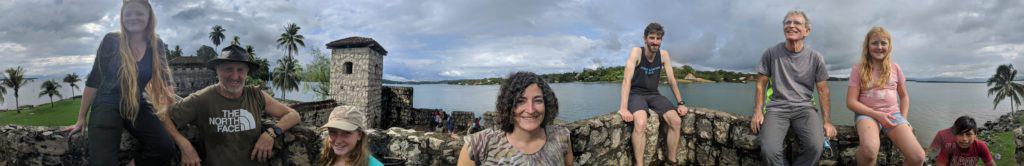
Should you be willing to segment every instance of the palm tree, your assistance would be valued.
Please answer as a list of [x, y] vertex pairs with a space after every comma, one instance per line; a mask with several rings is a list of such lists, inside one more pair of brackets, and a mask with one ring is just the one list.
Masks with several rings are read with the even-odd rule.
[[174, 49], [173, 50], [169, 49], [165, 53], [168, 60], [171, 60], [177, 57], [180, 57], [182, 52], [180, 45], [176, 45]]
[[231, 44], [232, 45], [234, 45], [239, 46], [240, 44], [240, 37], [238, 36], [234, 36], [232, 41]]
[[1013, 82], [1018, 72], [1013, 68], [1012, 64], [1005, 64], [997, 67], [997, 72], [986, 82], [989, 87], [988, 92], [989, 96], [995, 95], [993, 102], [993, 110], [1002, 101], [1007, 98], [1010, 98], [1011, 110], [1011, 114], [1015, 116], [1016, 106], [1020, 105], [1024, 92], [1024, 84]]
[[212, 42], [215, 46], [215, 51], [217, 46], [218, 48], [220, 43], [221, 45], [221, 41], [225, 38], [224, 33], [226, 30], [219, 25], [214, 25], [216, 26], [212, 27], [212, 32], [209, 33], [209, 37], [212, 41]]
[[298, 90], [298, 86], [301, 79], [298, 73], [302, 71], [301, 66], [298, 65], [298, 61], [290, 57], [285, 57], [278, 60], [279, 66], [276, 67], [273, 72], [273, 85], [282, 91], [282, 98], [287, 99], [285, 95], [286, 91], [293, 91]]
[[20, 109], [17, 108], [21, 105], [18, 100], [19, 98], [19, 91], [22, 86], [26, 85], [30, 81], [24, 78], [24, 70], [20, 65], [16, 68], [9, 68], [5, 70], [7, 75], [7, 79], [2, 81], [3, 85], [14, 90], [14, 95], [16, 99], [16, 103], [15, 110], [17, 110], [17, 113], [20, 113]]
[[53, 106], [53, 102], [52, 98], [53, 96], [57, 96], [62, 98], [62, 96], [58, 90], [61, 86], [60, 84], [53, 80], [47, 80], [40, 86], [41, 90], [39, 94], [39, 97], [45, 96], [49, 96], [50, 100], [50, 105], [52, 109]]
[[259, 69], [251, 69], [250, 76], [261, 81], [265, 82], [270, 79], [269, 63], [267, 59], [263, 58], [257, 57], [254, 52], [254, 47], [250, 46], [252, 45], [247, 45], [245, 48], [249, 55], [250, 59], [251, 60], [255, 63], [259, 65]]
[[246, 45], [245, 48], [245, 49], [248, 54], [250, 58], [250, 59], [254, 59], [255, 58], [254, 47], [250, 45]]
[[79, 89], [77, 82], [82, 81], [76, 73], [70, 73], [72, 74], [68, 74], [63, 78], [63, 82], [69, 84], [69, 87], [73, 89], [72, 90], [71, 92], [73, 97], [75, 96], [74, 93], [76, 89]]
[[298, 33], [301, 28], [294, 23], [292, 23], [285, 27], [285, 32], [281, 34], [278, 40], [278, 47], [285, 47], [287, 53], [286, 57], [278, 60], [279, 66], [274, 69], [273, 80], [274, 86], [282, 90], [282, 98], [286, 99], [284, 92], [298, 90], [298, 83], [300, 78], [297, 73], [301, 70], [301, 66], [299, 66], [297, 61], [293, 57], [293, 52], [297, 52], [299, 46], [304, 47], [304, 36]]
[[280, 38], [277, 40], [278, 44], [278, 47], [284, 46], [288, 53], [288, 57], [292, 57], [292, 53], [298, 51], [298, 47], [300, 46], [304, 47], [304, 36], [297, 33], [301, 28], [294, 23], [292, 23], [285, 27], [285, 32], [281, 34]]

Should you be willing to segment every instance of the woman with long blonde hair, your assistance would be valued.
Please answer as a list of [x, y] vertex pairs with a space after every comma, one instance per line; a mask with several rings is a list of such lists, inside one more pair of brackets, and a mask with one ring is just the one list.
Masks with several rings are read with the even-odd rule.
[[141, 143], [144, 153], [136, 158], [136, 163], [142, 165], [167, 165], [175, 154], [175, 145], [157, 117], [155, 108], [164, 108], [178, 98], [173, 92], [172, 82], [164, 52], [164, 45], [155, 33], [156, 21], [152, 6], [147, 0], [124, 0], [120, 12], [120, 31], [106, 34], [99, 46], [90, 74], [88, 75], [76, 124], [65, 129], [72, 134], [86, 127], [86, 115], [89, 114], [87, 135], [88, 141], [89, 165], [112, 165], [119, 164], [118, 153], [121, 140], [122, 130], [126, 130]]
[[909, 98], [905, 84], [906, 80], [899, 66], [892, 61], [893, 40], [889, 32], [881, 27], [873, 27], [864, 38], [860, 63], [854, 66], [850, 75], [847, 98], [847, 107], [856, 114], [855, 122], [860, 144], [855, 157], [859, 165], [875, 165], [880, 143], [879, 132], [886, 134], [900, 150], [904, 157], [904, 165], [922, 165], [926, 154], [914, 135], [913, 130], [906, 118], [909, 113]]
[[327, 123], [319, 129], [327, 131], [327, 135], [324, 139], [317, 165], [324, 166], [382, 166], [383, 164], [371, 155], [368, 149], [368, 138], [367, 134], [364, 130], [365, 126], [365, 113], [358, 108], [343, 106], [339, 106], [334, 109], [331, 114]]

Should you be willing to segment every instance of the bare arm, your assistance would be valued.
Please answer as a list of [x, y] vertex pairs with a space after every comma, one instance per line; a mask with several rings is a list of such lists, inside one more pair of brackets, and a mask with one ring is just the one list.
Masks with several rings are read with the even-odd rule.
[[900, 111], [902, 115], [904, 118], [908, 118], [910, 103], [909, 105], [910, 98], [907, 90], [905, 84], [901, 83], [902, 84], [898, 84], [897, 88], [898, 96], [899, 94]]
[[97, 89], [92, 87], [85, 87], [84, 92], [83, 90], [82, 100], [80, 106], [79, 113], [77, 119], [80, 121], [84, 121], [87, 115], [93, 100], [96, 94]]
[[682, 99], [681, 94], [677, 85], [678, 85], [678, 81], [674, 75], [673, 66], [672, 68], [671, 61], [669, 54], [667, 51], [662, 51], [662, 55], [661, 55], [664, 60], [663, 63], [666, 73], [666, 75], [669, 80], [667, 81], [670, 86], [675, 98], [675, 101], [682, 101]]
[[818, 92], [819, 97], [819, 101], [821, 105], [824, 133], [827, 138], [834, 138], [837, 132], [831, 122], [830, 117], [830, 99], [829, 97], [830, 93], [828, 88], [827, 81], [821, 81], [816, 84], [816, 88]]
[[[263, 95], [265, 106], [264, 110], [270, 115], [280, 119], [274, 126], [281, 129], [281, 131], [286, 131], [300, 122], [300, 115], [293, 109], [279, 102], [266, 93], [261, 91], [260, 94]], [[282, 138], [269, 135], [271, 133], [263, 132], [260, 136], [253, 148], [252, 152], [250, 154], [250, 159], [261, 161], [265, 161], [269, 159], [272, 153], [273, 147], [273, 141], [276, 139], [282, 139]]]
[[755, 77], [757, 77], [757, 81], [755, 89], [756, 93], [755, 92], [755, 97], [754, 114], [762, 114], [761, 110], [764, 106], [764, 102], [765, 96], [764, 97], [765, 89], [769, 81], [769, 77], [765, 75], [760, 75], [760, 74]]
[[86, 121], [87, 123], [86, 117], [90, 109], [91, 104], [96, 92], [96, 88], [86, 86], [83, 93], [78, 115], [75, 124], [67, 127], [62, 130], [62, 132], [68, 132], [69, 137], [79, 131], [83, 131], [85, 127]]
[[461, 149], [457, 163], [458, 166], [472, 166], [476, 165], [475, 162], [470, 159], [469, 154], [470, 156], [469, 148], [468, 144], [463, 144], [463, 146]]
[[301, 121], [300, 116], [295, 110], [281, 103], [273, 98], [268, 94], [261, 91], [261, 93], [264, 97], [266, 105], [265, 111], [272, 116], [280, 119], [275, 126], [279, 128], [283, 131], [287, 130], [299, 123]]
[[755, 135], [759, 132], [761, 124], [763, 123], [764, 113], [762, 113], [763, 104], [765, 98], [764, 93], [766, 84], [768, 84], [769, 78], [765, 75], [758, 74], [757, 78], [757, 82], [755, 87], [756, 91], [755, 96], [755, 105], [754, 112], [751, 117], [751, 122], [750, 124], [751, 130]]
[[193, 165], [200, 165], [201, 160], [190, 141], [179, 132], [175, 124], [171, 118], [171, 110], [172, 106], [167, 106], [166, 109], [162, 109], [157, 112], [157, 116], [163, 124], [164, 128], [170, 135], [172, 139], [178, 147], [181, 154], [180, 155], [181, 159], [180, 160], [182, 165], [190, 166]]
[[627, 104], [630, 91], [631, 83], [631, 79], [634, 74], [634, 69], [637, 64], [635, 63], [636, 59], [640, 56], [642, 50], [639, 48], [634, 48], [631, 52], [628, 58], [624, 69], [624, 73], [623, 82], [621, 87], [620, 100], [620, 110], [627, 110]]
[[823, 122], [827, 123], [831, 123], [830, 118], [830, 101], [829, 97], [830, 93], [828, 88], [827, 81], [821, 81], [816, 84], [819, 100], [823, 113], [822, 118], [823, 116]]
[[571, 138], [569, 138], [566, 143], [567, 147], [568, 147], [565, 157], [566, 166], [572, 166], [574, 161], [573, 149], [572, 146], [571, 142]]
[[162, 111], [157, 114], [163, 125], [166, 131], [170, 134], [172, 138], [179, 147], [182, 146], [186, 146], [191, 147], [191, 145], [189, 141], [178, 131], [175, 124], [171, 119], [169, 114], [170, 114], [169, 109], [165, 111]]

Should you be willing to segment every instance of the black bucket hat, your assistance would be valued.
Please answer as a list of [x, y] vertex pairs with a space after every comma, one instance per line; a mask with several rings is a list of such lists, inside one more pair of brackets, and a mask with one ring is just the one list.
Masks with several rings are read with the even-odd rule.
[[257, 70], [260, 66], [252, 61], [249, 56], [245, 49], [239, 46], [235, 45], [231, 45], [221, 50], [223, 51], [219, 54], [216, 58], [212, 59], [207, 63], [207, 67], [213, 70], [216, 70], [216, 66], [224, 62], [237, 62], [244, 63], [248, 65], [250, 71]]

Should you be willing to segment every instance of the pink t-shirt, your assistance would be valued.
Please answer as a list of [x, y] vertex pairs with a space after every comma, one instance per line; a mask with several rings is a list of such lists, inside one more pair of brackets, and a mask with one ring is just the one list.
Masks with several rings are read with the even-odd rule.
[[[900, 111], [898, 98], [897, 85], [901, 85], [905, 84], [906, 80], [898, 64], [893, 63], [891, 68], [890, 77], [886, 83], [881, 87], [877, 87], [871, 84], [870, 89], [861, 88], [858, 101], [873, 109], [887, 114], [891, 114]], [[854, 65], [849, 78], [849, 87], [860, 87], [861, 85], [862, 78], [860, 78], [860, 65]], [[873, 72], [870, 77], [877, 78], [879, 74], [878, 72]]]

